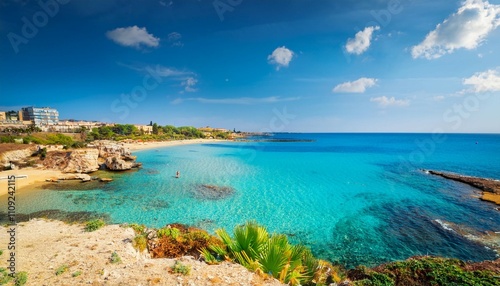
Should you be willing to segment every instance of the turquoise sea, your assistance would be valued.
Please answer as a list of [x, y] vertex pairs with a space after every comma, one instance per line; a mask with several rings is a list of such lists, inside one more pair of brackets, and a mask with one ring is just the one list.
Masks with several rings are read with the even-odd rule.
[[[212, 232], [221, 227], [230, 230], [248, 220], [254, 220], [268, 227], [271, 232], [286, 233], [292, 240], [309, 246], [316, 256], [351, 267], [359, 264], [372, 265], [417, 255], [436, 255], [471, 260], [496, 259], [495, 251], [467, 238], [468, 234], [500, 231], [500, 213], [494, 204], [481, 201], [475, 197], [478, 193], [473, 188], [424, 173], [421, 168], [453, 172], [469, 175], [500, 179], [500, 135], [480, 134], [448, 134], [439, 136], [430, 134], [282, 134], [258, 138], [252, 142], [227, 142], [212, 144], [188, 145], [135, 152], [144, 167], [138, 171], [115, 175], [112, 183], [98, 185], [92, 190], [57, 190], [47, 189], [19, 196], [17, 212], [26, 214], [49, 210], [53, 212], [90, 212], [107, 216], [112, 223], [135, 222], [157, 227], [176, 222], [197, 226]], [[181, 174], [181, 178], [175, 179], [177, 169]]]

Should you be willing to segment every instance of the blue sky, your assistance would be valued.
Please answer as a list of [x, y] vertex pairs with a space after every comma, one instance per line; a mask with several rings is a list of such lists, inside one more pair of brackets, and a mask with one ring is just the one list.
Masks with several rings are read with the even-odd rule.
[[59, 109], [61, 118], [145, 124], [152, 120], [160, 124], [225, 127], [251, 131], [348, 132], [500, 132], [500, 13], [500, 1], [469, 0], [465, 1], [395, 0], [348, 1], [248, 0], [162, 0], [158, 1], [118, 0], [1, 0], [0, 5], [0, 109], [8, 110], [25, 106], [49, 106]]

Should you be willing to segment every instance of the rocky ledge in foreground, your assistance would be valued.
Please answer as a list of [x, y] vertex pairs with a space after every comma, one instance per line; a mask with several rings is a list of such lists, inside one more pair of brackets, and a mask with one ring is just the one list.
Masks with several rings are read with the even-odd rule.
[[498, 205], [500, 205], [500, 180], [494, 180], [492, 179], [467, 176], [452, 173], [429, 170], [423, 170], [424, 172], [451, 180], [463, 183], [479, 189], [483, 191], [481, 199], [485, 201], [495, 202]]

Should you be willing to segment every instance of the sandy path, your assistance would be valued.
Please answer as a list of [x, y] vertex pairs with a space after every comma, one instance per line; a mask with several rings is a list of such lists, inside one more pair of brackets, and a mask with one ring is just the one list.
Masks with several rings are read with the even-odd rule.
[[[179, 259], [183, 264], [191, 266], [191, 273], [186, 276], [179, 274], [170, 274], [168, 270], [175, 263], [175, 259], [150, 259], [147, 254], [140, 254], [133, 247], [131, 242], [135, 235], [133, 230], [115, 225], [110, 225], [93, 232], [84, 232], [82, 225], [70, 225], [57, 221], [51, 221], [40, 219], [35, 219], [28, 222], [20, 223], [17, 228], [16, 245], [16, 265], [17, 271], [26, 271], [28, 275], [28, 285], [133, 285], [282, 285], [274, 279], [265, 281], [260, 277], [250, 272], [240, 265], [225, 262], [219, 265], [210, 265], [185, 257]], [[4, 250], [0, 258], [0, 267], [7, 267], [7, 245], [8, 239], [7, 228], [3, 225], [0, 229], [0, 249]], [[111, 263], [110, 258], [115, 251], [122, 260], [118, 263]], [[67, 265], [69, 269], [60, 275], [56, 275], [56, 270], [63, 265]], [[82, 273], [74, 278], [76, 272]]]

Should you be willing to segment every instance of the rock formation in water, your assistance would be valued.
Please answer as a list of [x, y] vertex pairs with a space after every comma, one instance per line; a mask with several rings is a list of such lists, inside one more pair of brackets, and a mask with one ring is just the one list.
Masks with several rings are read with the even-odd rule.
[[226, 198], [234, 194], [236, 192], [235, 191], [232, 187], [224, 186], [208, 185], [204, 184], [202, 185], [198, 185], [193, 191], [193, 195], [196, 199], [205, 200], [218, 200]]
[[490, 201], [500, 205], [500, 180], [496, 180], [462, 175], [445, 172], [442, 172], [430, 170], [423, 170], [424, 172], [451, 180], [469, 185], [483, 191], [483, 195], [481, 199], [486, 201]]

